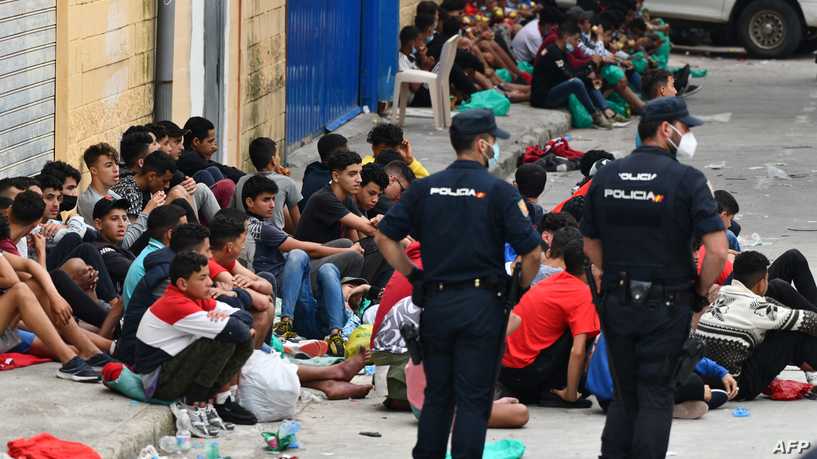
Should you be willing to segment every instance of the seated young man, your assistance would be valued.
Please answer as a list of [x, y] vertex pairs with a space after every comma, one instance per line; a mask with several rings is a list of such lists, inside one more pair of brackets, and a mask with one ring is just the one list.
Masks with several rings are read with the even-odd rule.
[[522, 298], [511, 314], [508, 326], [509, 334], [506, 341], [506, 348], [498, 380], [523, 402], [531, 402], [546, 406], [577, 408], [590, 408], [591, 402], [580, 398], [588, 348], [599, 331], [599, 321], [589, 288], [583, 279], [585, 263], [582, 240], [577, 237], [565, 246], [562, 257], [566, 271], [554, 275], [532, 287]]
[[362, 161], [363, 165], [373, 162], [380, 152], [385, 149], [393, 149], [397, 151], [402, 155], [403, 159], [418, 179], [429, 175], [428, 171], [414, 156], [410, 142], [404, 138], [403, 130], [398, 125], [387, 123], [380, 123], [373, 128], [369, 133], [366, 141], [372, 145], [372, 155], [366, 156]]
[[39, 185], [46, 207], [45, 212], [41, 221], [41, 225], [37, 231], [45, 237], [47, 250], [51, 249], [62, 240], [64, 236], [72, 233], [78, 236], [79, 241], [86, 240], [91, 241], [97, 239], [94, 229], [87, 224], [81, 216], [77, 215], [72, 216], [64, 222], [60, 218], [60, 210], [63, 199], [62, 188], [62, 182], [59, 178], [45, 174], [40, 174], [34, 177]]
[[547, 172], [543, 167], [535, 163], [527, 163], [518, 167], [515, 173], [514, 184], [524, 199], [530, 220], [534, 226], [538, 226], [544, 216], [544, 208], [536, 202], [544, 191], [547, 181]]
[[[732, 229], [737, 224], [734, 218], [739, 212], [739, 206], [737, 201], [732, 194], [725, 190], [716, 190], [713, 194], [718, 206], [718, 210], [725, 227], [730, 250], [734, 252], [741, 252], [741, 247], [736, 234]], [[738, 224], [736, 231], [740, 232], [740, 228]]]
[[331, 182], [321, 190], [313, 194], [302, 214], [295, 236], [299, 240], [315, 242], [322, 244], [342, 238], [346, 238], [356, 241], [364, 236], [373, 236], [376, 230], [375, 224], [380, 218], [368, 219], [363, 217], [354, 202], [354, 197], [360, 189], [362, 168], [360, 156], [356, 152], [342, 151], [336, 153], [328, 160], [332, 178]]
[[171, 235], [178, 225], [187, 223], [187, 218], [183, 209], [173, 204], [159, 207], [151, 213], [148, 219], [147, 233], [150, 237], [148, 244], [134, 260], [129, 268], [125, 278], [122, 294], [124, 307], [127, 308], [131, 297], [145, 273], [144, 261], [148, 255], [167, 246], [170, 242]]
[[810, 310], [792, 309], [767, 296], [769, 285], [768, 259], [758, 252], [749, 251], [740, 253], [735, 259], [732, 285], [721, 287], [716, 300], [709, 310], [701, 315], [694, 333], [706, 343], [705, 356], [725, 367], [737, 378], [739, 389], [737, 400], [751, 400], [756, 398], [787, 365], [797, 366], [807, 372], [814, 372], [817, 368], [817, 313]]
[[[400, 46], [398, 60], [398, 72], [402, 72], [412, 70], [419, 70], [419, 63], [415, 54], [421, 46], [425, 50], [425, 43], [422, 38], [418, 29], [414, 26], [409, 25], [402, 28], [399, 35]], [[432, 107], [430, 93], [426, 85], [419, 83], [409, 83], [409, 97], [406, 105], [414, 107]], [[431, 60], [433, 63], [433, 58], [426, 58]]]
[[[249, 154], [251, 162], [257, 171], [257, 175], [263, 175], [275, 182], [279, 190], [275, 198], [275, 205], [272, 223], [289, 234], [294, 234], [300, 220], [301, 214], [298, 204], [303, 198], [295, 181], [288, 176], [277, 172], [279, 170], [275, 158], [277, 146], [273, 140], [266, 137], [260, 137], [252, 140], [249, 146]], [[236, 191], [229, 207], [245, 211], [242, 198], [244, 185], [251, 175], [242, 176], [236, 185]]]
[[301, 192], [303, 199], [297, 204], [302, 213], [311, 195], [328, 185], [331, 180], [331, 173], [328, 167], [328, 160], [335, 152], [348, 150], [347, 139], [340, 134], [330, 133], [321, 137], [317, 143], [317, 148], [320, 160], [310, 163], [306, 168], [304, 174]]
[[[241, 368], [253, 352], [253, 332], [250, 326], [253, 319], [246, 311], [230, 307], [211, 298], [212, 281], [209, 276], [208, 258], [194, 251], [179, 253], [170, 265], [170, 285], [160, 299], [148, 309], [138, 326], [134, 370], [142, 375], [147, 396], [168, 401], [182, 399], [198, 436], [210, 436], [213, 430], [209, 423], [224, 427], [216, 418], [236, 424], [252, 425], [257, 422], [255, 416], [236, 402], [232, 392], [236, 390]], [[212, 415], [213, 402], [216, 415]]]
[[363, 166], [361, 173], [361, 182], [359, 191], [354, 195], [357, 207], [365, 216], [374, 210], [386, 189], [389, 184], [389, 178], [382, 167], [373, 163]]
[[129, 204], [126, 199], [113, 199], [108, 197], [99, 200], [94, 207], [93, 216], [99, 239], [94, 244], [103, 261], [117, 292], [122, 291], [128, 270], [136, 257], [132, 252], [122, 246], [129, 222], [127, 215]]
[[[359, 277], [363, 264], [362, 250], [359, 244], [353, 244], [348, 240], [337, 240], [327, 245], [323, 245], [290, 237], [272, 224], [263, 221], [271, 215], [277, 186], [273, 181], [262, 176], [254, 176], [248, 180], [243, 189], [244, 204], [248, 212], [246, 255], [256, 273], [274, 278], [279, 286], [278, 293], [282, 300], [282, 321], [275, 327], [276, 333], [287, 339], [293, 337], [296, 329], [303, 337], [314, 338], [329, 335], [330, 351], [337, 355], [343, 355], [343, 343], [339, 333], [346, 321], [340, 284], [341, 277]], [[243, 227], [244, 222], [242, 218], [239, 223]], [[236, 231], [239, 225], [235, 221]]]
[[151, 213], [153, 209], [177, 198], [183, 198], [189, 202], [191, 196], [180, 186], [176, 186], [169, 192], [165, 194], [176, 169], [175, 163], [171, 157], [163, 152], [157, 151], [142, 158], [138, 157], [132, 158], [127, 165], [134, 173], [119, 180], [111, 189], [116, 195], [128, 200], [130, 207], [127, 214], [131, 220], [136, 220], [141, 212]]
[[48, 161], [41, 170], [41, 174], [50, 175], [55, 177], [61, 181], [62, 188], [62, 202], [60, 203], [61, 221], [66, 221], [75, 211], [77, 206], [79, 191], [79, 184], [81, 180], [81, 172], [69, 164], [62, 161]]
[[202, 117], [195, 116], [188, 119], [184, 126], [185, 133], [184, 138], [184, 149], [178, 161], [178, 168], [186, 175], [192, 177], [198, 182], [211, 187], [221, 180], [227, 178], [234, 182], [238, 181], [245, 173], [237, 168], [225, 165], [212, 160], [213, 155], [218, 151], [215, 127], [212, 122]]

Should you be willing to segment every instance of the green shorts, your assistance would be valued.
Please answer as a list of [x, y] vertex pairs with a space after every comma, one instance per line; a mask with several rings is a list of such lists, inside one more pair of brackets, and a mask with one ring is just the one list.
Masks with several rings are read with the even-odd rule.
[[405, 375], [405, 368], [409, 359], [409, 353], [397, 354], [380, 351], [375, 351], [372, 355], [372, 360], [375, 365], [388, 365], [389, 369], [387, 373], [387, 396], [389, 399], [407, 401], [407, 389]]

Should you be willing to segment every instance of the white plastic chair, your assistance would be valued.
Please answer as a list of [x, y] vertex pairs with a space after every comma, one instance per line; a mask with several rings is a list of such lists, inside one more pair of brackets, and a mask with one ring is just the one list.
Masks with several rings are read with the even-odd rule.
[[396, 74], [393, 99], [393, 117], [400, 126], [404, 125], [406, 108], [409, 96], [409, 83], [422, 83], [427, 85], [429, 89], [435, 128], [442, 129], [449, 127], [451, 123], [451, 115], [449, 98], [450, 94], [449, 76], [455, 60], [459, 36], [455, 35], [448, 39], [443, 46], [439, 62], [433, 71], [413, 70], [401, 71]]

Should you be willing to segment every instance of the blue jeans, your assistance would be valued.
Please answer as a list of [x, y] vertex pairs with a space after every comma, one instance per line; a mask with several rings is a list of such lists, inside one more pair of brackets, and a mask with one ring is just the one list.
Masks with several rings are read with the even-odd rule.
[[193, 179], [198, 183], [202, 183], [210, 187], [214, 186], [216, 182], [224, 179], [224, 176], [220, 170], [215, 166], [210, 166], [193, 174]]
[[741, 247], [738, 239], [736, 235], [729, 229], [727, 229], [726, 232], [729, 248], [731, 250], [739, 252], [741, 251]]
[[302, 336], [312, 339], [321, 339], [334, 329], [341, 329], [347, 320], [340, 281], [340, 272], [334, 264], [325, 264], [318, 269], [316, 294], [313, 296], [310, 280], [310, 258], [302, 249], [291, 250], [287, 255], [283, 269], [278, 277], [278, 282], [282, 304], [282, 317], [288, 317], [293, 319], [295, 330]]
[[563, 107], [567, 105], [568, 98], [571, 94], [575, 95], [588, 112], [592, 114], [597, 111], [584, 83], [579, 78], [573, 78], [555, 86], [549, 90], [545, 102], [548, 107], [552, 108]]

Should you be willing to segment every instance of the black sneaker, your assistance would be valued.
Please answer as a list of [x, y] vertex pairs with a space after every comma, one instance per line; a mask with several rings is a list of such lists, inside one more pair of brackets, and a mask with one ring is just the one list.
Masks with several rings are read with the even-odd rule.
[[57, 378], [81, 382], [99, 382], [101, 379], [101, 375], [79, 357], [75, 356], [60, 368], [57, 374]]
[[109, 363], [116, 362], [111, 356], [103, 352], [96, 355], [86, 360], [85, 359], [86, 364], [96, 370], [101, 370], [105, 365]]
[[562, 408], [571, 409], [586, 409], [592, 407], [592, 401], [580, 398], [573, 402], [569, 402], [552, 393], [542, 393], [539, 401], [537, 404], [542, 407]]
[[706, 402], [710, 410], [716, 409], [725, 404], [728, 400], [728, 395], [726, 391], [719, 389], [711, 389], [711, 396], [710, 400]]
[[230, 396], [224, 404], [214, 404], [217, 413], [224, 422], [240, 425], [254, 425], [258, 422], [255, 415], [237, 403]]

